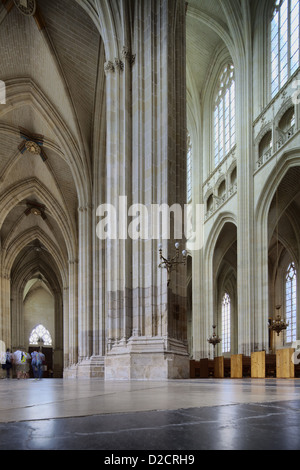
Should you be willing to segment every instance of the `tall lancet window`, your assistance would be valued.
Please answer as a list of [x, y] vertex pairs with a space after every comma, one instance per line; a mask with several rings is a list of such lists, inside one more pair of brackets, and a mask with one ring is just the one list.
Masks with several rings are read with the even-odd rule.
[[276, 0], [274, 8], [273, 17], [271, 23], [271, 94], [273, 98], [276, 94], [284, 85], [287, 81], [296, 71], [300, 64], [299, 32], [300, 20], [300, 15], [299, 0]]
[[222, 301], [222, 353], [226, 353], [230, 352], [231, 348], [231, 302], [230, 297], [226, 292], [225, 294]]
[[236, 142], [235, 104], [235, 79], [234, 66], [230, 64], [226, 66], [221, 75], [215, 101], [214, 118], [214, 141], [215, 153], [214, 158], [215, 168], [221, 162], [234, 146]]
[[187, 201], [189, 204], [192, 200], [192, 147], [191, 140], [189, 132], [187, 135]]
[[289, 343], [296, 341], [297, 315], [297, 274], [295, 264], [291, 263], [288, 268], [286, 276], [286, 288], [285, 303], [286, 317], [286, 321], [289, 322], [289, 326], [286, 331], [286, 342]]

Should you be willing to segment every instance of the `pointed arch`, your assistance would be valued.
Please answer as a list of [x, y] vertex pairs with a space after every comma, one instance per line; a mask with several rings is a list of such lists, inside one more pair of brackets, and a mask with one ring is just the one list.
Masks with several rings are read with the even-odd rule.
[[62, 117], [38, 86], [32, 79], [24, 78], [17, 78], [6, 81], [8, 96], [8, 106], [3, 107], [0, 111], [0, 119], [13, 109], [17, 109], [27, 104], [39, 115], [50, 129], [54, 128], [60, 149], [65, 156], [70, 167], [77, 190], [77, 194], [79, 205], [87, 205], [91, 199], [91, 173], [88, 164], [89, 159], [84, 158], [85, 154], [81, 141], [74, 136]]
[[272, 201], [276, 193], [277, 187], [277, 182], [280, 182], [286, 174], [288, 170], [294, 167], [299, 167], [299, 161], [300, 149], [294, 149], [284, 153], [283, 154], [280, 159], [270, 172], [264, 186], [261, 190], [259, 198], [256, 205], [255, 215], [255, 219], [259, 227], [267, 223], [268, 215]]
[[0, 226], [1, 228], [10, 211], [15, 207], [17, 203], [29, 197], [33, 194], [40, 198], [41, 202], [45, 204], [49, 212], [58, 224], [66, 244], [68, 252], [69, 259], [76, 259], [76, 252], [77, 238], [75, 228], [66, 211], [58, 204], [57, 200], [53, 198], [52, 194], [37, 179], [33, 178], [31, 180], [27, 180], [16, 184], [9, 188], [6, 192], [0, 199]]
[[65, 285], [68, 283], [67, 261], [63, 253], [60, 249], [60, 247], [55, 244], [47, 234], [38, 227], [34, 227], [24, 232], [18, 237], [12, 240], [8, 239], [3, 247], [3, 251], [5, 255], [2, 262], [3, 269], [9, 274], [16, 259], [20, 252], [28, 245], [37, 239], [43, 244], [53, 258], [60, 272], [62, 278]]
[[215, 250], [215, 246], [220, 235], [226, 223], [230, 223], [237, 227], [237, 222], [235, 214], [228, 212], [221, 212], [218, 216], [207, 237], [209, 241], [205, 248], [205, 260], [208, 261], [213, 259], [213, 254]]

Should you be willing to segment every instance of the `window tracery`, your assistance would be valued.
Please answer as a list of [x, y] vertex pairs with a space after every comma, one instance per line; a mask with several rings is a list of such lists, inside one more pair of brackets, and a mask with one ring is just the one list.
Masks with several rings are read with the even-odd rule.
[[231, 348], [231, 301], [230, 297], [228, 293], [225, 293], [222, 302], [222, 353], [226, 353], [230, 352]]
[[273, 98], [285, 84], [288, 80], [296, 71], [300, 65], [299, 44], [300, 37], [299, 33], [300, 21], [300, 11], [299, 0], [276, 0], [274, 7], [273, 16], [271, 22], [271, 97]]
[[235, 128], [235, 79], [234, 66], [230, 63], [224, 69], [220, 78], [219, 86], [215, 101], [214, 118], [214, 147], [215, 149], [214, 162], [216, 168], [235, 145], [235, 137], [236, 133]]
[[297, 274], [295, 264], [291, 263], [288, 268], [286, 276], [286, 290], [285, 294], [286, 308], [286, 320], [289, 324], [289, 325], [286, 331], [286, 342], [291, 343], [296, 340], [297, 312]]
[[44, 346], [52, 346], [52, 340], [51, 336], [49, 332], [44, 326], [40, 324], [32, 330], [31, 334], [29, 338], [29, 344], [32, 345], [36, 345], [40, 342], [43, 342]]

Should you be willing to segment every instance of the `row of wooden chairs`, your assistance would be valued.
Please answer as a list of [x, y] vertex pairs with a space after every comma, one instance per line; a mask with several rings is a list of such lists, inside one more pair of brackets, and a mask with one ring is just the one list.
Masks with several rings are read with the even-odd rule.
[[236, 379], [241, 378], [300, 378], [300, 355], [299, 358], [299, 365], [294, 349], [280, 349], [274, 354], [268, 354], [264, 351], [252, 353], [250, 357], [239, 354], [233, 355], [229, 358], [221, 357], [217, 357], [213, 360], [209, 359], [202, 359], [199, 361], [190, 361], [190, 378], [232, 378]]

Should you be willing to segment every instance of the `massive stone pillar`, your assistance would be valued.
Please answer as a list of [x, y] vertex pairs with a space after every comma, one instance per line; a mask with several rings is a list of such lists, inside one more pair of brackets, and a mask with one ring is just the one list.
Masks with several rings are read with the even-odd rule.
[[253, 154], [253, 137], [251, 117], [252, 115], [252, 82], [250, 53], [247, 47], [248, 53], [238, 68], [237, 81], [237, 122], [239, 122], [237, 137], [237, 147], [239, 151], [238, 163], [237, 168], [238, 180], [238, 214], [237, 241], [238, 274], [237, 285], [238, 307], [238, 352], [249, 356], [254, 349], [253, 341], [254, 339], [254, 325], [255, 291], [254, 287], [255, 281], [255, 251], [254, 228], [254, 216], [253, 197], [254, 193], [253, 180], [254, 163]]
[[[189, 363], [186, 338], [186, 301], [185, 268], [180, 266], [172, 276], [168, 287], [166, 270], [158, 268], [159, 260], [158, 243], [162, 242], [164, 256], [173, 256], [175, 239], [172, 229], [169, 238], [153, 230], [153, 205], [170, 207], [176, 204], [180, 207], [183, 222], [183, 206], [185, 202], [186, 157], [185, 18], [185, 2], [181, 0], [151, 0], [135, 3], [134, 29], [130, 47], [125, 43], [121, 64], [118, 60], [106, 62], [107, 80], [107, 203], [117, 208], [117, 239], [106, 239], [107, 341], [107, 354], [105, 360], [105, 376], [107, 380], [120, 379], [164, 379], [187, 378], [189, 374]], [[139, 216], [141, 224], [138, 235], [133, 236], [131, 223], [135, 223]], [[181, 236], [175, 235], [177, 240], [182, 242], [184, 232], [182, 223]], [[126, 213], [127, 225], [120, 222], [120, 217]]]
[[66, 344], [68, 344], [68, 357], [65, 359], [70, 367], [78, 362], [78, 260], [69, 260], [69, 287], [67, 291], [65, 291], [65, 295], [68, 295], [68, 303], [64, 304], [64, 312], [68, 312], [68, 316], [64, 313], [64, 319], [68, 321], [68, 326], [65, 332], [68, 331], [68, 342], [63, 346], [66, 351]]
[[11, 319], [10, 296], [10, 280], [8, 275], [4, 275], [0, 277], [0, 286], [1, 300], [0, 302], [1, 312], [0, 319], [1, 317], [0, 332], [0, 339], [5, 347], [6, 348], [11, 348]]
[[92, 353], [92, 224], [91, 215], [92, 210], [91, 206], [79, 207], [79, 254], [78, 277], [79, 286], [78, 309], [79, 315], [78, 319], [79, 339], [78, 344], [79, 350], [78, 352], [80, 361], [91, 357]]

